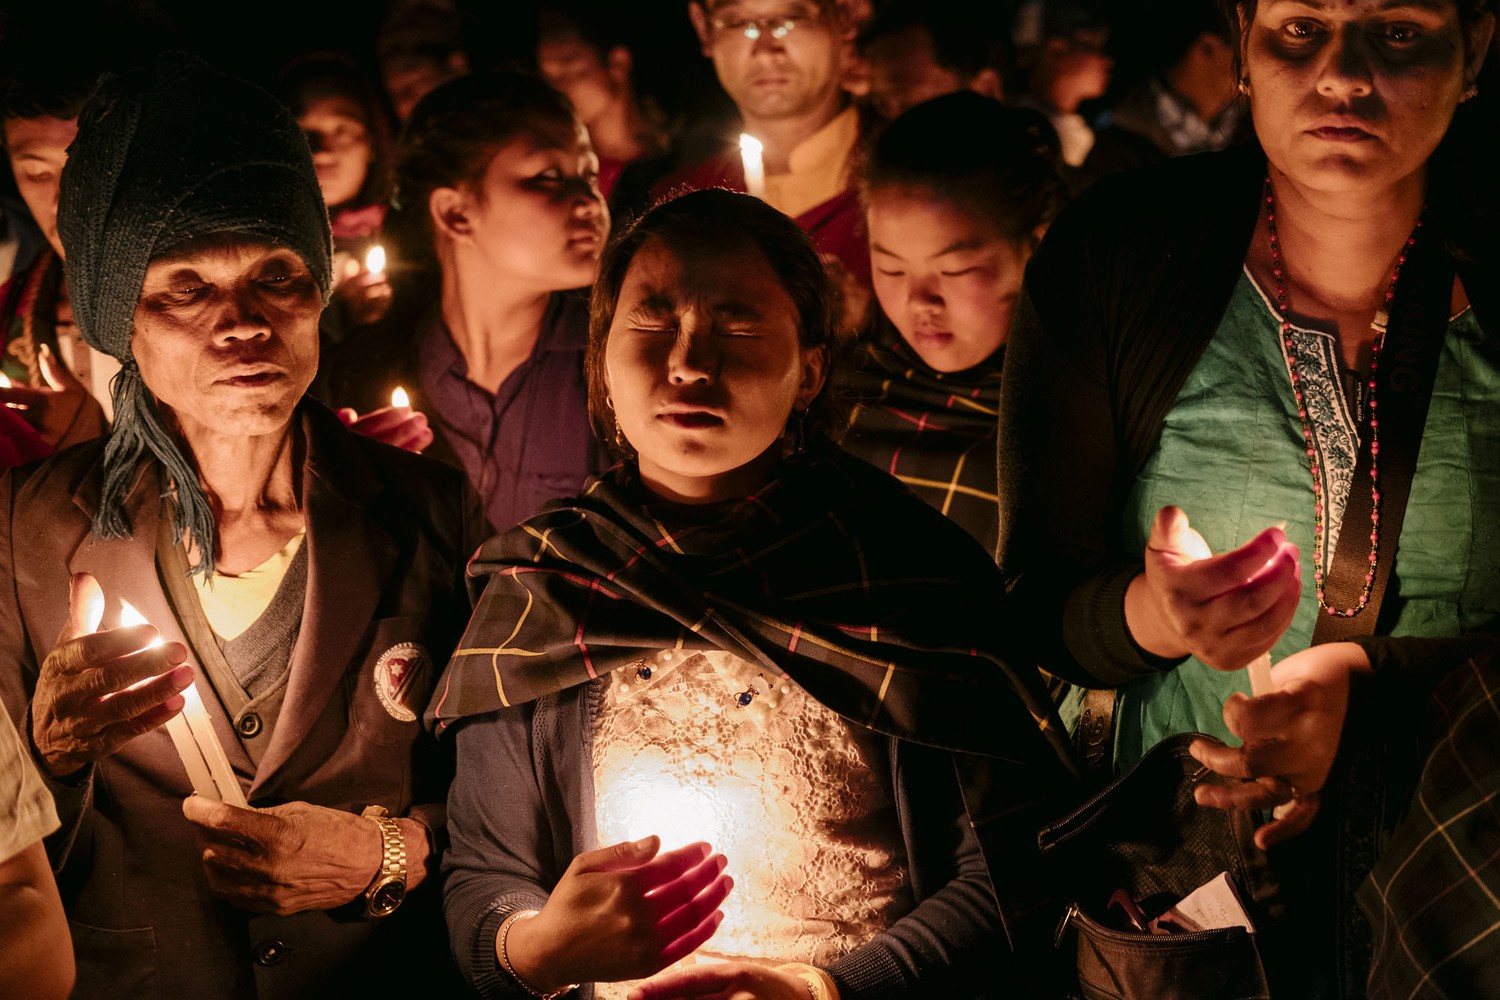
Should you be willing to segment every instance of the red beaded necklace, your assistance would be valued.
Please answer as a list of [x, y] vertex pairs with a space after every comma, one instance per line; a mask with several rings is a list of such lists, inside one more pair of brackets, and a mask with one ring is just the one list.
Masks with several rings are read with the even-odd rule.
[[1373, 587], [1379, 552], [1380, 494], [1378, 471], [1379, 463], [1379, 432], [1377, 388], [1377, 375], [1389, 314], [1402, 267], [1422, 225], [1420, 218], [1397, 258], [1384, 298], [1384, 306], [1378, 310], [1371, 325], [1377, 336], [1372, 350], [1368, 386], [1369, 431], [1371, 444], [1370, 486], [1372, 499], [1369, 564], [1356, 606], [1341, 609], [1329, 605], [1325, 597], [1326, 498], [1301, 384], [1296, 368], [1291, 323], [1287, 316], [1285, 272], [1275, 220], [1274, 201], [1269, 175], [1265, 182], [1266, 217], [1278, 315], [1286, 363], [1308, 456], [1314, 493], [1315, 591], [1320, 608], [1328, 615], [1349, 618], [1356, 616], [1367, 606]]

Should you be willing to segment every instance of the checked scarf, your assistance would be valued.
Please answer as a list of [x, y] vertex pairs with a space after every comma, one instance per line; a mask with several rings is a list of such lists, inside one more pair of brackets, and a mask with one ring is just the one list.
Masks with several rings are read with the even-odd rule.
[[998, 538], [998, 496], [995, 458], [1002, 354], [965, 372], [939, 373], [922, 362], [894, 330], [887, 330], [874, 342], [861, 345], [856, 358], [858, 368], [847, 384], [852, 411], [842, 444], [846, 449], [899, 479], [930, 505], [960, 525], [988, 551], [994, 553]]
[[1374, 931], [1374, 954], [1368, 982], [1368, 997], [1388, 1000], [1486, 995], [1500, 982], [1500, 654], [1493, 650], [1472, 659], [1443, 679], [1428, 707], [1428, 725], [1436, 734], [1404, 821], [1396, 827], [1369, 877], [1358, 890], [1358, 900]]
[[471, 621], [440, 682], [427, 718], [440, 733], [457, 719], [531, 701], [633, 664], [663, 648], [720, 649], [785, 673], [832, 711], [874, 731], [919, 743], [1062, 772], [1068, 749], [1036, 671], [1004, 660], [1002, 578], [984, 551], [885, 475], [832, 448], [820, 457], [804, 456], [784, 462], [780, 476], [752, 497], [701, 510], [693, 523], [663, 524], [644, 507], [645, 492], [627, 466], [617, 466], [572, 500], [554, 502], [530, 520], [483, 545], [469, 567], [471, 577], [486, 584]]

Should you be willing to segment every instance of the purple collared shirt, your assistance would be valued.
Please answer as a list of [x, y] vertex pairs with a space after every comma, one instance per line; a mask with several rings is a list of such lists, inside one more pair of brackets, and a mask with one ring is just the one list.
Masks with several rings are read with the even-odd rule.
[[612, 465], [606, 449], [595, 437], [589, 423], [583, 361], [587, 338], [587, 304], [580, 293], [555, 293], [550, 300], [533, 353], [508, 376], [493, 395], [468, 379], [467, 363], [437, 315], [422, 335], [419, 373], [427, 414], [434, 431], [450, 448], [482, 499], [491, 528], [502, 532], [536, 512], [549, 500], [577, 494], [587, 478]]

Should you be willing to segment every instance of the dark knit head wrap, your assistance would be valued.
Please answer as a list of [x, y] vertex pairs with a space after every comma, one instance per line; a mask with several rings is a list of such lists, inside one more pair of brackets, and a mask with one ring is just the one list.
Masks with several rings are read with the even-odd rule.
[[74, 317], [87, 344], [120, 360], [123, 367], [113, 384], [114, 425], [104, 452], [104, 479], [93, 531], [102, 538], [131, 536], [123, 504], [142, 456], [149, 451], [164, 466], [164, 481], [175, 494], [174, 528], [177, 541], [190, 534], [200, 554], [193, 571], [212, 574], [216, 541], [214, 518], [191, 455], [183, 454], [165, 428], [149, 388], [143, 384], [132, 350], [133, 319], [150, 261], [193, 238], [226, 233], [285, 247], [301, 255], [327, 299], [331, 283], [331, 232], [308, 148], [293, 116], [266, 92], [216, 71], [196, 57], [173, 52], [158, 58], [151, 68], [104, 79], [84, 109], [61, 181], [58, 220]]

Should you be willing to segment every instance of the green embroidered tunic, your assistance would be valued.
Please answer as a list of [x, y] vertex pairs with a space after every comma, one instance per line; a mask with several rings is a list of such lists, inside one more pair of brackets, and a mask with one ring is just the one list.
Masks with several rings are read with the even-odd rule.
[[[1274, 661], [1309, 646], [1317, 612], [1314, 584], [1313, 493], [1301, 426], [1294, 407], [1276, 313], [1260, 289], [1243, 272], [1222, 322], [1169, 412], [1158, 448], [1135, 481], [1125, 505], [1123, 531], [1129, 547], [1142, 552], [1156, 511], [1168, 503], [1181, 507], [1215, 553], [1238, 547], [1268, 526], [1285, 521], [1287, 536], [1301, 551], [1303, 591], [1295, 619], [1272, 651]], [[1500, 350], [1485, 344], [1472, 309], [1449, 322], [1403, 525], [1386, 610], [1397, 612], [1391, 635], [1443, 637], [1479, 627], [1500, 613]], [[1121, 690], [1117, 706], [1115, 765], [1122, 770], [1167, 735], [1196, 730], [1231, 739], [1222, 721], [1222, 704], [1233, 691], [1249, 691], [1246, 672], [1220, 672], [1190, 658], [1174, 671], [1140, 679]], [[1361, 426], [1342, 385], [1339, 346], [1329, 333], [1293, 328], [1294, 348], [1329, 496], [1330, 528], [1326, 558], [1331, 559], [1348, 490], [1368, 488], [1351, 482]]]

